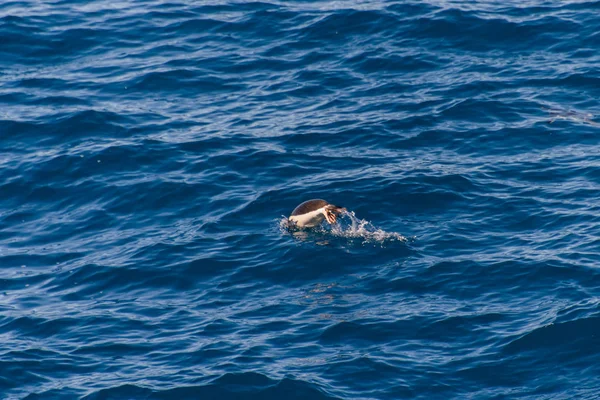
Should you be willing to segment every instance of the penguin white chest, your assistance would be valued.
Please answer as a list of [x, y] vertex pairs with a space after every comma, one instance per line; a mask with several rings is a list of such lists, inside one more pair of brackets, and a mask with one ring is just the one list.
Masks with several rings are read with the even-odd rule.
[[324, 208], [319, 208], [319, 209], [305, 213], [306, 214], [294, 215], [288, 218], [295, 223], [297, 227], [303, 228], [307, 228], [314, 227], [318, 225], [325, 219], [324, 214]]

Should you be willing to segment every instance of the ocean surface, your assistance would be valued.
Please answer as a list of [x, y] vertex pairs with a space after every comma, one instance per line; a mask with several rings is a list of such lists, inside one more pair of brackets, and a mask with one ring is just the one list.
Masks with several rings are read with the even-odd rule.
[[[0, 2], [0, 399], [261, 399], [600, 399], [600, 63], [600, 1], [139, 1], [9, 0]], [[317, 197], [347, 208], [337, 223], [307, 230], [288, 229], [285, 219], [299, 203]]]

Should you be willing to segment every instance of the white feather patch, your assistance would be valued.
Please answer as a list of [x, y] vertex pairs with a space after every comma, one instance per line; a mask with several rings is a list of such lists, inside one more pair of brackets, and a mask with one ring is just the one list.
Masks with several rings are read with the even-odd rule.
[[290, 215], [289, 220], [293, 221], [297, 226], [301, 228], [308, 227], [313, 227], [318, 225], [322, 222], [325, 217], [325, 208], [323, 207], [318, 209], [304, 214], [291, 216]]

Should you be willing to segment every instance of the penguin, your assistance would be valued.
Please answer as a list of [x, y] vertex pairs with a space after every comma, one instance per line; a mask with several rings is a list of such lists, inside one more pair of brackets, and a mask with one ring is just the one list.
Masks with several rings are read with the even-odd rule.
[[325, 219], [330, 224], [334, 224], [336, 221], [337, 215], [346, 210], [345, 208], [333, 205], [321, 199], [313, 199], [302, 203], [294, 209], [289, 219], [297, 228], [309, 228], [317, 226]]

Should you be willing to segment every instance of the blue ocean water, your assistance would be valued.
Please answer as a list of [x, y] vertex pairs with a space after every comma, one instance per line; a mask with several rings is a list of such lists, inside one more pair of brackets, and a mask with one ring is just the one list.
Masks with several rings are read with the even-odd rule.
[[[459, 398], [600, 399], [600, 129], [595, 118], [600, 109], [600, 1], [157, 1], [7, 1], [0, 4], [0, 399], [436, 399]], [[312, 198], [323, 198], [350, 210], [336, 225], [305, 231], [288, 231], [282, 222], [299, 203]]]

